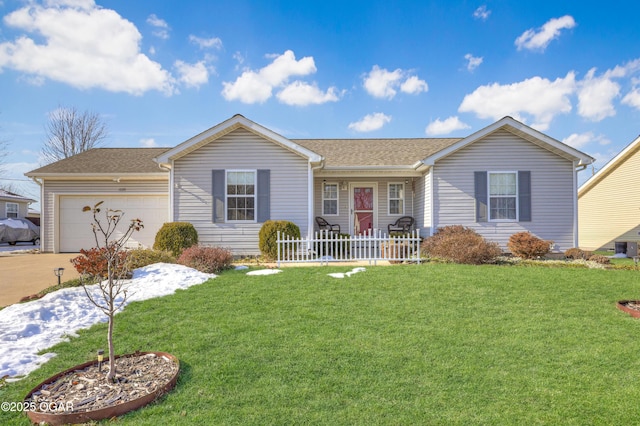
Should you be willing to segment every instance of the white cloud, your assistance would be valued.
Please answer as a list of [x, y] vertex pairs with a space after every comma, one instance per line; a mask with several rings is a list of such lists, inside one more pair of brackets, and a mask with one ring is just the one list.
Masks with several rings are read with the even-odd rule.
[[483, 57], [475, 57], [471, 54], [469, 53], [464, 56], [464, 57], [467, 61], [467, 70], [471, 72], [475, 70], [478, 66], [482, 64], [483, 60]]
[[410, 94], [417, 94], [423, 92], [428, 92], [428, 85], [425, 81], [420, 79], [416, 76], [411, 76], [406, 79], [404, 83], [401, 84], [400, 88], [402, 92]]
[[170, 28], [166, 21], [157, 17], [155, 14], [151, 14], [146, 21], [147, 23], [155, 28], [155, 31], [153, 31], [153, 35], [162, 39], [166, 39], [170, 38], [169, 33]]
[[526, 49], [544, 51], [551, 41], [559, 37], [561, 30], [574, 28], [576, 24], [573, 17], [569, 15], [566, 15], [559, 18], [553, 18], [546, 22], [543, 26], [536, 30], [532, 29], [527, 30], [515, 40], [515, 44], [518, 50]]
[[579, 133], [574, 133], [562, 140], [562, 142], [576, 149], [580, 149], [588, 144], [592, 142], [596, 142], [600, 145], [607, 145], [611, 143], [611, 141], [603, 135], [596, 135], [590, 131], [589, 132]]
[[640, 78], [632, 78], [632, 90], [627, 93], [622, 100], [623, 105], [624, 104], [640, 110]]
[[460, 112], [473, 112], [480, 118], [490, 118], [496, 120], [508, 115], [522, 121], [526, 121], [522, 114], [531, 115], [535, 121], [532, 126], [542, 131], [547, 130], [553, 118], [558, 114], [571, 112], [572, 107], [569, 97], [575, 90], [576, 85], [574, 72], [570, 72], [563, 78], [557, 78], [554, 82], [537, 76], [517, 83], [502, 85], [496, 83], [479, 87], [473, 92], [465, 96], [458, 110]]
[[174, 63], [174, 64], [179, 76], [179, 81], [187, 87], [199, 88], [202, 85], [208, 83], [209, 71], [203, 60], [193, 64], [184, 63], [186, 62], [179, 60]]
[[611, 80], [609, 71], [600, 77], [594, 77], [596, 68], [592, 68], [580, 83], [578, 93], [578, 111], [579, 115], [592, 121], [600, 121], [607, 117], [615, 116], [616, 111], [612, 101], [620, 94], [620, 85]]
[[[291, 50], [287, 50], [281, 55], [274, 56], [273, 61], [268, 65], [256, 71], [250, 70], [246, 70], [233, 82], [223, 82], [222, 96], [228, 101], [237, 100], [247, 104], [262, 103], [269, 99], [272, 95], [274, 88], [285, 86], [290, 78], [294, 76], [304, 76], [315, 73], [316, 69], [313, 57], [305, 57], [297, 61], [294, 54]], [[291, 92], [296, 91], [293, 88]]]
[[562, 142], [574, 148], [579, 149], [594, 140], [594, 136], [593, 132], [586, 132], [580, 134], [574, 133], [562, 140]]
[[158, 146], [154, 138], [144, 138], [139, 140], [139, 142], [141, 146], [146, 147], [156, 147]]
[[622, 99], [622, 103], [640, 110], [640, 88], [636, 87], [633, 90], [626, 94], [624, 98]]
[[319, 89], [316, 84], [310, 84], [300, 81], [295, 81], [287, 86], [277, 94], [277, 98], [283, 103], [288, 105], [303, 106], [314, 104], [322, 104], [328, 102], [335, 102], [339, 100], [339, 96], [335, 87], [331, 87], [325, 92]]
[[377, 65], [373, 65], [372, 69], [364, 78], [364, 86], [366, 91], [372, 96], [379, 98], [393, 99], [397, 93], [398, 88], [406, 93], [415, 94], [422, 92], [426, 92], [428, 88], [426, 81], [420, 79], [416, 76], [410, 76], [408, 72], [398, 69], [391, 71], [381, 68]]
[[444, 120], [437, 119], [433, 121], [426, 127], [425, 132], [429, 136], [449, 134], [450, 133], [457, 130], [468, 129], [471, 127], [463, 122], [459, 120], [458, 116], [452, 116]]
[[202, 49], [206, 49], [211, 48], [219, 50], [221, 49], [223, 45], [221, 39], [216, 37], [208, 38], [201, 38], [194, 35], [189, 35], [189, 41], [194, 44], [198, 45]]
[[473, 17], [484, 21], [488, 19], [491, 13], [491, 11], [487, 9], [486, 5], [482, 5], [476, 9], [473, 14]]
[[374, 97], [392, 99], [398, 92], [393, 88], [398, 86], [402, 76], [402, 72], [399, 68], [392, 72], [385, 69], [381, 69], [378, 65], [374, 65], [372, 69], [369, 73], [364, 82], [364, 86], [367, 92]]
[[0, 71], [6, 67], [25, 73], [30, 80], [42, 82], [47, 79], [64, 83], [80, 89], [99, 88], [109, 91], [140, 95], [149, 90], [157, 90], [169, 95], [175, 92], [175, 83], [170, 73], [163, 69], [161, 65], [140, 52], [141, 35], [135, 26], [113, 10], [101, 8], [90, 0], [48, 2], [46, 6], [30, 4], [5, 16], [4, 21], [6, 25], [25, 32], [13, 41], [0, 43]]
[[361, 120], [357, 122], [353, 122], [348, 125], [348, 128], [357, 132], [368, 132], [378, 130], [391, 121], [392, 117], [386, 115], [382, 113], [374, 113], [367, 115]]

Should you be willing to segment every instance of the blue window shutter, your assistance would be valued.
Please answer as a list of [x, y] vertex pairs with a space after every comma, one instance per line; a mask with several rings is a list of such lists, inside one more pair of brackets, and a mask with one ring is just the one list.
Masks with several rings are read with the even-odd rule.
[[212, 221], [215, 223], [224, 223], [225, 219], [225, 196], [226, 192], [225, 187], [225, 181], [226, 175], [225, 170], [212, 170], [212, 188], [213, 204]]
[[481, 171], [483, 172], [474, 172], [475, 201], [476, 217], [476, 222], [488, 222], [488, 210], [487, 203], [488, 191], [487, 184], [487, 172]]
[[270, 170], [266, 169], [257, 170], [257, 222], [261, 223], [270, 219]]
[[519, 217], [519, 221], [523, 222], [524, 221], [528, 222], [532, 220], [532, 213], [531, 190], [531, 171], [518, 171], [518, 177]]

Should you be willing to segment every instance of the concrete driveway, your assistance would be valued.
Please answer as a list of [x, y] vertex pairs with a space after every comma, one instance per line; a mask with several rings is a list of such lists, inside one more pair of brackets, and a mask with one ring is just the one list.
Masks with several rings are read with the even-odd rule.
[[69, 260], [79, 255], [71, 253], [59, 254], [19, 252], [8, 252], [0, 251], [0, 306], [6, 306], [17, 302], [23, 297], [34, 294], [46, 288], [57, 284], [57, 278], [54, 274], [54, 269], [61, 267], [65, 269], [62, 278], [62, 282], [75, 278], [79, 276]]

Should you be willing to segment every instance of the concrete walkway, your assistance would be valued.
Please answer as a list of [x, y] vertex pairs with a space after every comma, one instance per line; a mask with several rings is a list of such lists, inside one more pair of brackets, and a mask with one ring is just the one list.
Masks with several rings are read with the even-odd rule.
[[60, 254], [22, 253], [16, 254], [0, 253], [0, 306], [6, 306], [17, 302], [23, 297], [34, 294], [46, 288], [57, 284], [57, 278], [54, 274], [54, 269], [61, 267], [65, 269], [62, 278], [62, 282], [79, 277], [78, 273], [69, 260], [79, 255], [71, 253]]

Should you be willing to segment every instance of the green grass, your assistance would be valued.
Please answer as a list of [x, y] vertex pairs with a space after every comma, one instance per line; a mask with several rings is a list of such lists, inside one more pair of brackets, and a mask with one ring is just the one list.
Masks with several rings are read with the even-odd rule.
[[[167, 297], [131, 304], [116, 319], [116, 351], [122, 353], [143, 350], [168, 351], [181, 359], [181, 373], [177, 387], [160, 401], [123, 417], [117, 423], [126, 425], [189, 424], [364, 424], [536, 424], [637, 424], [640, 393], [640, 322], [615, 308], [616, 300], [640, 297], [640, 272], [623, 270], [556, 269], [534, 267], [427, 264], [375, 267], [341, 280], [328, 277], [326, 273], [351, 269], [334, 267], [287, 268], [279, 275], [251, 277], [237, 271], [225, 272], [215, 279]], [[103, 323], [52, 349], [59, 355], [24, 380], [0, 388], [0, 401], [20, 401], [35, 384], [59, 371], [92, 358], [96, 349], [105, 347], [106, 327]], [[26, 417], [0, 412], [0, 424], [28, 424]]]

